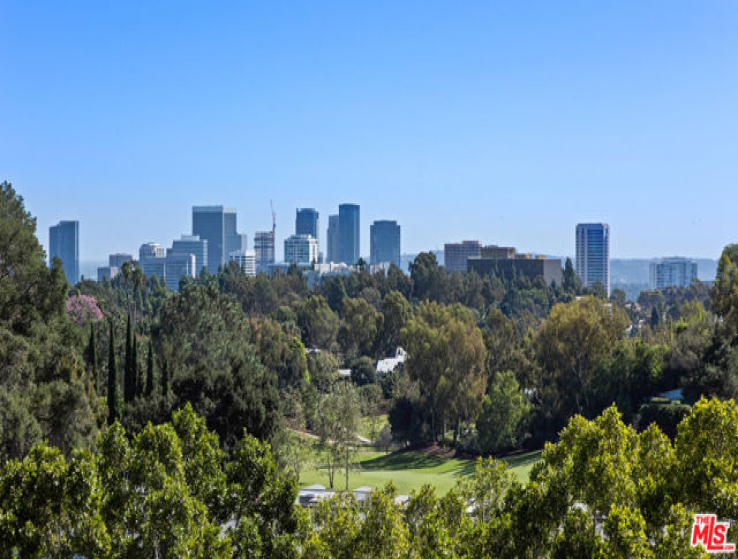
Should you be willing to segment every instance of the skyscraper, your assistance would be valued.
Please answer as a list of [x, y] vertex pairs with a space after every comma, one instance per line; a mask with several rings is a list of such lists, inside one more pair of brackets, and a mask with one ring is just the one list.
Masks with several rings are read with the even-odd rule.
[[312, 208], [299, 208], [296, 210], [295, 231], [296, 236], [305, 234], [313, 236], [316, 240], [319, 239], [319, 215], [318, 211]]
[[195, 275], [199, 275], [202, 271], [203, 267], [205, 267], [208, 260], [208, 244], [207, 240], [201, 238], [197, 235], [182, 235], [180, 239], [175, 239], [172, 244], [172, 248], [167, 250], [167, 257], [174, 256], [186, 256], [191, 254], [195, 256], [195, 262], [194, 267], [195, 271]]
[[70, 285], [76, 284], [79, 280], [79, 221], [61, 221], [56, 225], [49, 228], [49, 265], [51, 266], [54, 257], [58, 257], [61, 261], [67, 279]]
[[209, 273], [217, 273], [219, 267], [227, 264], [227, 253], [229, 238], [237, 236], [236, 209], [220, 206], [194, 206], [192, 212], [192, 234], [197, 235], [202, 239], [207, 241], [208, 250], [207, 267]]
[[401, 229], [396, 221], [380, 220], [374, 221], [370, 228], [370, 263], [375, 264], [388, 263], [392, 262], [400, 266]]
[[269, 265], [275, 263], [275, 237], [274, 230], [270, 231], [256, 232], [254, 238], [254, 248], [257, 271], [262, 271], [267, 269]]
[[326, 262], [338, 262], [339, 254], [339, 215], [329, 215], [329, 218], [327, 232], [327, 255]]
[[481, 246], [479, 241], [475, 240], [465, 240], [460, 243], [446, 243], [444, 246], [444, 264], [446, 269], [450, 272], [467, 272], [467, 260], [471, 257], [479, 257], [481, 253]]
[[610, 229], [608, 224], [602, 223], [586, 223], [576, 225], [576, 272], [585, 287], [592, 288], [596, 283], [600, 283], [605, 289], [606, 294], [610, 296]]
[[353, 204], [341, 204], [339, 207], [339, 225], [338, 254], [338, 261], [350, 265], [355, 265], [360, 258], [360, 206]]

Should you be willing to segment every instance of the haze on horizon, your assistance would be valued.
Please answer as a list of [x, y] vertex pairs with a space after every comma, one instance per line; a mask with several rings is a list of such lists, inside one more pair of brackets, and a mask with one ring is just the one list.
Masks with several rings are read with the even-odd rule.
[[572, 255], [576, 222], [607, 221], [612, 227], [612, 257], [643, 258], [674, 255], [717, 258], [725, 244], [738, 240], [738, 33], [738, 3], [727, 1], [705, 3], [653, 1], [611, 4], [530, 2], [448, 4], [439, 2], [198, 4], [177, 2], [105, 4], [6, 3], [0, 6], [5, 41], [0, 53], [0, 179], [12, 182], [38, 220], [38, 237], [47, 246], [49, 226], [63, 219], [79, 219], [82, 261], [104, 260], [109, 252], [135, 252], [142, 242], [154, 240], [166, 245], [190, 229], [193, 204], [222, 204], [238, 208], [239, 228], [253, 243], [253, 231], [270, 229], [270, 198], [277, 208], [278, 256], [283, 238], [293, 232], [296, 207], [316, 207], [320, 213], [322, 250], [329, 217], [343, 201], [361, 204], [362, 255], [369, 252], [369, 224], [376, 219], [396, 219], [402, 225], [402, 250], [406, 253], [442, 248], [444, 242], [471, 239], [547, 254]]

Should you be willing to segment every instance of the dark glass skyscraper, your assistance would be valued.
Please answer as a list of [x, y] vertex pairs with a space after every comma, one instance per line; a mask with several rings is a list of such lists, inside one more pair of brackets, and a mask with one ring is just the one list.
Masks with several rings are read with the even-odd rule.
[[58, 257], [61, 260], [66, 277], [71, 286], [75, 284], [79, 281], [79, 221], [61, 221], [56, 225], [49, 228], [49, 265], [51, 266], [54, 257]]
[[299, 208], [296, 210], [295, 233], [297, 235], [310, 235], [316, 239], [318, 239], [319, 231], [319, 215], [318, 211], [312, 208]]
[[339, 215], [329, 215], [329, 219], [327, 231], [327, 262], [339, 262]]
[[339, 247], [338, 261], [351, 265], [356, 264], [360, 257], [360, 206], [353, 204], [341, 204], [339, 207]]
[[194, 206], [192, 217], [192, 234], [197, 235], [202, 239], [207, 241], [207, 268], [209, 273], [216, 273], [219, 267], [227, 265], [228, 257], [227, 252], [229, 239], [237, 236], [236, 209], [219, 206]]
[[376, 264], [395, 262], [399, 267], [400, 261], [401, 228], [396, 221], [381, 220], [373, 222], [370, 228], [370, 264]]

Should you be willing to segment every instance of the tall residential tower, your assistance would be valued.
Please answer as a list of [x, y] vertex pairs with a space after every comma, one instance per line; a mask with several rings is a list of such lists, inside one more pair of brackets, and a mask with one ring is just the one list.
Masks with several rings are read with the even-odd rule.
[[607, 223], [586, 223], [576, 225], [576, 271], [584, 286], [591, 289], [596, 283], [602, 284], [609, 298], [610, 292], [610, 229]]

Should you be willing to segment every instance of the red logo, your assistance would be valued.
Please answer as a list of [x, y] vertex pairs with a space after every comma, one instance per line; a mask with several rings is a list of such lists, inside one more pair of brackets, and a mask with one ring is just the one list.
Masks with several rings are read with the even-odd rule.
[[726, 541], [727, 536], [727, 532], [730, 526], [730, 522], [718, 522], [715, 514], [695, 514], [694, 521], [692, 529], [691, 544], [694, 547], [701, 545], [706, 549], [707, 553], [729, 553], [735, 551], [735, 545]]

